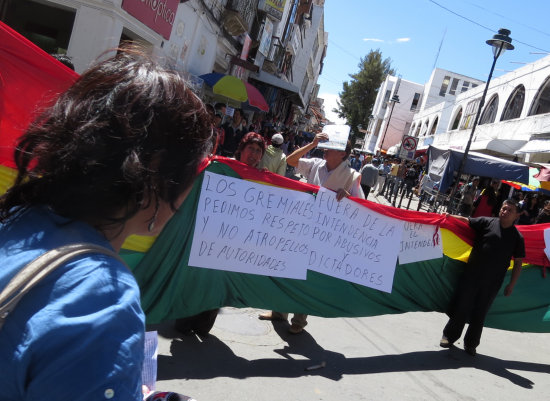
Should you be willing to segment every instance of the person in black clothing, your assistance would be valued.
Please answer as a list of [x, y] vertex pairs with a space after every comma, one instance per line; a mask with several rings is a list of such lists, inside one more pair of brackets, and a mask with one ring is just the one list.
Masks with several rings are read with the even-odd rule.
[[538, 199], [537, 195], [529, 194], [525, 199], [520, 209], [520, 215], [519, 219], [517, 223], [519, 225], [527, 225], [534, 224], [539, 212], [538, 203]]
[[409, 197], [411, 195], [413, 187], [417, 185], [418, 178], [420, 173], [417, 165], [410, 165], [407, 169], [405, 173], [404, 182], [404, 186], [406, 193], [406, 197]]
[[535, 221], [535, 224], [539, 224], [550, 223], [550, 200], [546, 200], [544, 203], [544, 206], [538, 215]]
[[498, 218], [492, 217], [469, 218], [462, 216], [451, 216], [461, 221], [467, 222], [475, 232], [475, 239], [469, 259], [459, 283], [449, 314], [450, 318], [443, 331], [443, 336], [440, 342], [440, 347], [449, 348], [461, 335], [465, 324], [469, 321], [469, 326], [464, 337], [464, 350], [473, 357], [476, 353], [476, 348], [479, 344], [486, 315], [498, 292], [501, 287], [512, 257], [514, 258], [514, 264], [510, 282], [504, 289], [504, 296], [510, 296], [521, 272], [522, 260], [525, 256], [525, 247], [523, 237], [514, 225], [519, 215], [518, 205], [512, 199], [506, 199], [501, 207]]
[[232, 121], [222, 126], [225, 132], [225, 137], [222, 152], [222, 156], [233, 157], [238, 145], [245, 134], [246, 134], [245, 129], [242, 124], [242, 111], [239, 109], [235, 109], [233, 115]]

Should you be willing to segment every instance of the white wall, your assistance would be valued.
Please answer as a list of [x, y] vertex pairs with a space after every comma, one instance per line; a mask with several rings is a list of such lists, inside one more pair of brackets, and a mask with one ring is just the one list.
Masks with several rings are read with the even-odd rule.
[[53, 6], [57, 5], [76, 10], [76, 15], [72, 33], [67, 52], [72, 59], [76, 71], [80, 73], [95, 63], [100, 57], [104, 58], [110, 55], [102, 55], [106, 51], [118, 47], [123, 28], [126, 28], [138, 35], [153, 47], [153, 52], [158, 52], [162, 43], [162, 37], [127, 13], [120, 8], [121, 0], [100, 3], [90, 0], [49, 0]]
[[174, 22], [170, 40], [166, 40], [160, 35], [120, 8], [122, 0], [107, 1], [99, 3], [92, 0], [53, 0], [49, 2], [77, 10], [75, 20], [67, 54], [72, 58], [76, 71], [80, 73], [96, 62], [99, 56], [106, 57], [110, 55], [101, 56], [106, 50], [117, 48], [124, 28], [143, 39], [146, 45], [151, 46], [153, 52], [160, 60], [181, 71], [188, 71], [196, 75], [211, 72], [215, 61], [220, 28], [208, 21], [207, 13], [203, 13], [202, 4], [197, 0], [193, 0], [179, 5]]
[[[309, 82], [306, 89], [302, 93], [304, 103], [307, 105], [310, 99], [311, 90], [316, 83], [319, 66], [317, 60], [317, 66], [313, 57], [316, 56], [312, 54], [314, 43], [318, 33], [319, 26], [323, 17], [324, 8], [316, 5], [312, 5], [311, 22], [305, 21], [307, 29], [306, 28], [301, 42], [301, 46], [296, 55], [293, 65], [292, 84], [296, 86], [301, 90], [303, 81], [307, 73], [308, 66], [311, 61], [313, 73], [309, 78]], [[320, 44], [318, 53], [322, 55], [322, 48]], [[300, 34], [299, 28], [295, 34]], [[317, 75], [315, 75], [315, 71], [317, 71]]]
[[[495, 122], [490, 124], [477, 125], [473, 140], [472, 149], [478, 148], [488, 141], [495, 140], [501, 140], [508, 141], [510, 149], [506, 154], [512, 156], [522, 140], [527, 141], [533, 135], [547, 133], [550, 126], [550, 115], [546, 114], [534, 116], [528, 116], [532, 105], [538, 93], [539, 89], [550, 75], [550, 55], [537, 61], [494, 79], [490, 83], [486, 98], [485, 107], [494, 95], [498, 96], [499, 100]], [[454, 118], [460, 108], [464, 111], [469, 102], [482, 96], [484, 84], [476, 88], [460, 94], [454, 103], [448, 124], [444, 132], [437, 135], [434, 139], [434, 145], [464, 148], [471, 132], [471, 125], [466, 129], [449, 130]], [[522, 84], [525, 88], [525, 101], [519, 118], [506, 121], [500, 121], [508, 100], [517, 86]]]
[[169, 41], [165, 42], [163, 49], [164, 54], [173, 62], [179, 71], [187, 71], [195, 75], [199, 75], [212, 72], [216, 57], [218, 38], [220, 32], [220, 28], [209, 22], [206, 14], [195, 10], [201, 10], [191, 1], [179, 5], [174, 23], [174, 27]]
[[371, 134], [365, 147], [369, 151], [374, 152], [380, 149], [387, 150], [392, 146], [400, 144], [404, 135], [407, 124], [411, 122], [414, 114], [411, 110], [411, 106], [413, 99], [415, 93], [422, 93], [423, 89], [423, 85], [401, 79], [397, 93], [399, 97], [399, 103], [389, 104], [384, 108], [385, 95], [388, 89], [391, 91], [389, 98], [390, 100], [396, 93], [396, 85], [399, 78], [392, 76], [388, 76], [380, 88], [375, 103], [373, 110], [374, 121], [372, 126], [376, 126], [376, 121], [381, 120], [380, 129], [377, 136], [375, 131]]
[[[472, 83], [479, 86], [484, 85], [483, 81], [460, 74], [437, 68], [433, 70], [429, 80], [425, 85], [425, 87], [422, 99], [420, 110], [431, 107], [444, 101], [451, 102], [461, 93], [465, 81], [469, 83], [468, 90], [472, 89]], [[448, 87], [444, 95], [440, 95], [440, 92], [445, 76], [450, 76], [450, 81]], [[450, 89], [454, 79], [458, 79], [458, 84], [454, 95], [450, 94]]]

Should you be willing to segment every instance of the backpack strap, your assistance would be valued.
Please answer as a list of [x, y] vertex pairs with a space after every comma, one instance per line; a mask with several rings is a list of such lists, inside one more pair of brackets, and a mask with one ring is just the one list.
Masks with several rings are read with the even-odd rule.
[[89, 253], [101, 253], [117, 259], [126, 266], [125, 262], [121, 259], [119, 255], [107, 248], [90, 243], [78, 243], [63, 246], [53, 249], [43, 254], [32, 261], [22, 268], [10, 281], [0, 294], [0, 331], [7, 317], [15, 308], [21, 298], [39, 282], [58, 267], [64, 264], [74, 257]]

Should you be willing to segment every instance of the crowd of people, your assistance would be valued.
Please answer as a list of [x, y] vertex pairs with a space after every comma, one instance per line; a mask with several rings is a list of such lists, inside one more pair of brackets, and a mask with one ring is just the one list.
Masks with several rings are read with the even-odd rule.
[[[30, 297], [23, 297], [0, 328], [0, 382], [4, 395], [10, 399], [46, 399], [52, 394], [61, 399], [144, 399], [150, 391], [141, 387], [141, 370], [144, 357], [145, 320], [136, 279], [116, 255], [128, 235], [157, 235], [187, 197], [199, 172], [212, 153], [232, 157], [252, 168], [302, 179], [311, 184], [334, 190], [337, 201], [350, 196], [366, 200], [371, 193], [393, 197], [419, 195], [424, 167], [421, 160], [408, 161], [384, 156], [353, 154], [350, 143], [342, 150], [319, 150], [318, 145], [329, 137], [320, 131], [311, 137], [288, 130], [276, 131], [258, 121], [249, 125], [238, 108], [227, 118], [225, 104], [205, 105], [178, 75], [162, 68], [137, 49], [127, 49], [87, 71], [22, 135], [15, 152], [18, 175], [12, 188], [0, 198], [0, 256], [4, 264], [0, 274], [0, 288], [4, 288], [15, 275], [39, 255], [78, 242], [93, 245], [92, 250], [77, 256], [44, 279]], [[524, 254], [523, 239], [513, 225], [550, 222], [550, 202], [535, 196], [526, 196], [519, 207], [514, 200], [499, 201], [503, 192], [498, 181], [490, 181], [483, 187], [476, 176], [459, 190], [463, 205], [459, 219], [470, 224], [477, 234], [469, 264], [478, 270], [468, 269], [440, 345], [448, 348], [460, 336], [469, 312], [476, 314], [465, 339], [467, 353], [475, 354], [486, 313], [500, 286], [511, 257], [517, 258], [512, 279], [505, 292], [509, 295], [520, 273], [517, 266]], [[206, 335], [214, 323], [218, 309], [189, 318], [176, 321], [178, 330]], [[293, 334], [300, 334], [307, 324], [307, 314], [295, 313], [288, 330]], [[288, 311], [272, 311], [258, 315], [261, 320], [288, 320]], [[506, 243], [493, 245], [489, 254], [483, 245], [496, 235], [505, 235]], [[490, 252], [499, 252], [498, 263], [493, 265]], [[484, 299], [475, 305], [470, 301], [472, 294]], [[495, 265], [482, 273], [479, 266]]]
[[[390, 156], [377, 156], [370, 154], [362, 154], [358, 152], [350, 156], [348, 163], [349, 167], [354, 169], [362, 175], [361, 184], [366, 200], [370, 194], [384, 197], [395, 206], [397, 197], [401, 196], [408, 198], [415, 196], [417, 201], [432, 204], [438, 192], [438, 183], [431, 180], [422, 157], [414, 160], [403, 160]], [[544, 192], [524, 191], [514, 189], [500, 180], [488, 177], [473, 176], [467, 182], [460, 182], [454, 201], [457, 215], [468, 217], [497, 217], [504, 200], [511, 198], [519, 204], [519, 217], [515, 224], [522, 225], [550, 223], [550, 196]], [[451, 186], [443, 196], [448, 196], [453, 186]]]
[[459, 200], [459, 215], [467, 217], [494, 217], [498, 216], [501, 206], [506, 199], [512, 199], [518, 204], [519, 210], [519, 214], [515, 224], [522, 225], [540, 224], [550, 222], [550, 200], [548, 196], [543, 193], [539, 193], [531, 191], [526, 192], [515, 189], [497, 179], [492, 179], [488, 177], [481, 177], [475, 176], [467, 183], [462, 183], [457, 193]]

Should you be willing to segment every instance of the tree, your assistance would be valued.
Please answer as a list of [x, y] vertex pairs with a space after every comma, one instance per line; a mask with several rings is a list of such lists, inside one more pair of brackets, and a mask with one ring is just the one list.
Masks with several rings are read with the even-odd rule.
[[350, 74], [351, 82], [343, 82], [343, 91], [339, 93], [340, 99], [338, 103], [338, 107], [333, 110], [341, 118], [345, 118], [353, 133], [352, 140], [354, 142], [357, 136], [364, 136], [359, 131], [359, 125], [366, 128], [380, 87], [387, 75], [393, 75], [394, 71], [391, 68], [391, 59], [387, 58], [383, 60], [381, 51], [377, 50], [371, 50], [365, 57], [360, 59], [358, 66], [360, 71], [355, 74]]

